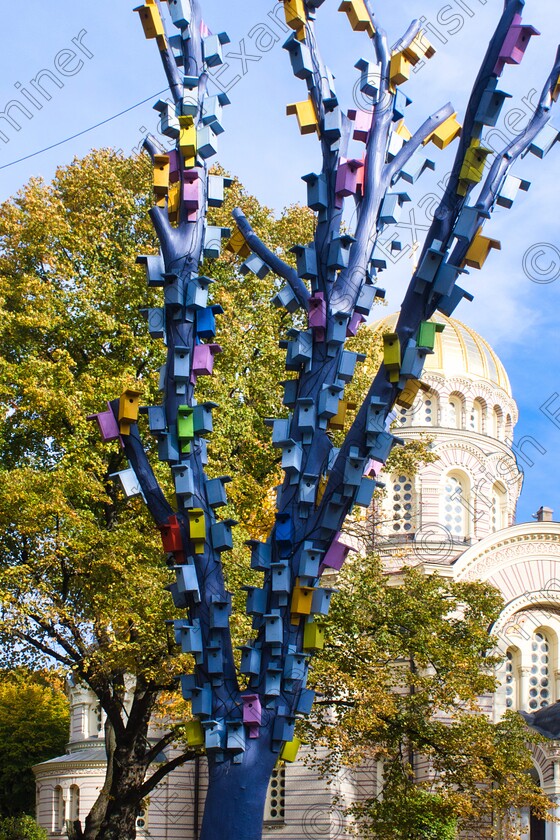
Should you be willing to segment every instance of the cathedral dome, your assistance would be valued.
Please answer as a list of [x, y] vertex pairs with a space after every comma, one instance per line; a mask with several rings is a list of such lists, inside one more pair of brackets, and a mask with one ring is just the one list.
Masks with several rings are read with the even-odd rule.
[[[445, 325], [443, 332], [437, 333], [434, 353], [427, 356], [423, 369], [428, 373], [440, 374], [446, 377], [461, 376], [466, 375], [475, 380], [482, 380], [502, 389], [511, 398], [512, 392], [508, 376], [502, 363], [487, 341], [471, 328], [456, 319], [437, 313], [429, 320]], [[397, 323], [398, 313], [394, 313], [373, 324], [373, 329], [380, 332], [393, 331]]]

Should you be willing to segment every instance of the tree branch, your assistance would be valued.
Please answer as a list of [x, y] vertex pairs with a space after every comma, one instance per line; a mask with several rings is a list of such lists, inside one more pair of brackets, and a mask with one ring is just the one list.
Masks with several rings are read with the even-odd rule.
[[252, 251], [269, 265], [271, 269], [288, 283], [301, 306], [307, 311], [309, 307], [310, 294], [302, 280], [298, 277], [297, 272], [270, 250], [255, 233], [241, 208], [236, 208], [232, 214], [239, 229]]
[[455, 112], [451, 103], [448, 103], [439, 110], [426, 119], [426, 120], [387, 166], [387, 170], [390, 182], [393, 183], [393, 179], [412, 156], [422, 145], [425, 140], [431, 135], [436, 128], [447, 120]]
[[29, 643], [29, 644], [55, 660], [68, 667], [71, 668], [76, 664], [73, 660], [69, 659], [54, 651], [31, 635], [19, 630], [14, 630], [13, 634], [18, 638]]
[[167, 79], [169, 88], [174, 100], [175, 104], [181, 101], [183, 88], [180, 76], [173, 52], [169, 45], [167, 30], [165, 23], [165, 17], [161, 12], [161, 1], [157, 0], [157, 4], [163, 21], [166, 32], [165, 39], [165, 45], [160, 45], [160, 53], [162, 62]]
[[155, 771], [150, 778], [145, 781], [138, 789], [137, 794], [137, 801], [140, 801], [148, 795], [165, 776], [188, 761], [194, 760], [200, 753], [193, 751], [189, 751], [178, 756], [167, 762]]

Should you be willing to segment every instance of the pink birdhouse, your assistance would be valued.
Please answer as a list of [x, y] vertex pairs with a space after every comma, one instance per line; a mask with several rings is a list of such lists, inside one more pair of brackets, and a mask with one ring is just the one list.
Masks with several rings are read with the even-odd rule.
[[262, 719], [262, 708], [259, 696], [255, 694], [242, 695], [243, 703], [243, 721], [249, 728], [249, 738], [259, 738], [259, 729]]
[[345, 197], [355, 194], [357, 188], [358, 172], [364, 165], [363, 160], [351, 159], [342, 161], [338, 168], [335, 191], [338, 196]]
[[194, 346], [192, 366], [192, 373], [194, 377], [205, 375], [211, 375], [213, 371], [215, 355], [221, 352], [222, 348], [217, 344], [200, 344]]
[[375, 459], [370, 459], [367, 464], [364, 470], [364, 475], [371, 478], [376, 478], [383, 469], [383, 463]]
[[183, 201], [185, 206], [188, 211], [198, 210], [200, 208], [201, 200], [201, 183], [197, 174], [196, 177], [189, 180], [187, 176], [191, 175], [192, 170], [184, 173], [183, 190]]
[[360, 326], [365, 322], [366, 318], [362, 313], [354, 312], [348, 324], [347, 329], [347, 336], [355, 336], [357, 333]]
[[324, 330], [326, 327], [327, 314], [326, 303], [323, 292], [315, 292], [309, 301], [309, 313], [308, 317], [309, 321], [309, 327], [314, 330]]
[[520, 64], [522, 60], [531, 38], [536, 35], [540, 35], [540, 32], [535, 28], [529, 25], [523, 25], [521, 22], [521, 15], [516, 15], [514, 19], [502, 46], [494, 72], [500, 75], [504, 68], [505, 64]]
[[374, 113], [372, 112], [357, 110], [350, 110], [348, 113], [348, 118], [354, 122], [353, 133], [353, 139], [366, 143], [373, 124]]
[[103, 441], [111, 441], [120, 439], [120, 432], [118, 423], [110, 407], [110, 403], [107, 403], [108, 409], [106, 412], [90, 415], [86, 418], [89, 420], [96, 420], [98, 424]]
[[339, 539], [342, 533], [338, 532], [335, 537], [329, 549], [326, 553], [321, 564], [321, 569], [328, 568], [338, 571], [341, 569], [350, 551], [352, 550], [351, 547], [343, 544]]

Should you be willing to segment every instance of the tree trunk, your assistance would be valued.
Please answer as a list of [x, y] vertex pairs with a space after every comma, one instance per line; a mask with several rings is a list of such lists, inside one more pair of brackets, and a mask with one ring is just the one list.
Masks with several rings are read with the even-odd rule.
[[241, 764], [235, 764], [230, 760], [217, 764], [209, 755], [209, 784], [205, 805], [200, 840], [261, 840], [264, 810], [268, 786], [278, 755], [271, 751], [269, 738], [264, 737], [261, 731], [261, 738], [247, 741], [248, 745]]

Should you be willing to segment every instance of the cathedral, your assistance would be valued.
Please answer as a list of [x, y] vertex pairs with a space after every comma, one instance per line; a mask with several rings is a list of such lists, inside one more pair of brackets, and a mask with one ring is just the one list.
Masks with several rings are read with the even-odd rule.
[[[429, 435], [434, 461], [420, 468], [416, 475], [384, 475], [386, 494], [381, 510], [376, 512], [375, 542], [389, 571], [407, 562], [458, 580], [486, 580], [501, 592], [505, 606], [494, 629], [503, 655], [499, 690], [485, 702], [488, 713], [498, 720], [506, 709], [536, 711], [560, 699], [560, 523], [553, 522], [551, 509], [542, 506], [531, 523], [515, 523], [515, 513], [523, 477], [517, 465], [513, 436], [518, 414], [507, 374], [495, 352], [475, 331], [456, 320], [437, 314], [433, 319], [445, 328], [436, 335], [435, 352], [427, 358], [422, 379], [426, 386], [411, 409], [396, 409], [397, 435], [406, 440], [420, 434]], [[68, 686], [71, 705], [71, 730], [66, 754], [36, 766], [37, 819], [51, 840], [66, 837], [66, 821], [85, 818], [104, 780], [103, 718], [95, 696], [82, 686]], [[301, 759], [276, 770], [268, 792], [263, 836], [287, 840], [336, 840], [349, 836], [342, 808], [331, 805], [336, 794], [347, 804], [375, 793], [379, 782], [376, 766], [353, 769], [327, 786]], [[205, 790], [203, 760], [170, 773], [155, 790], [137, 819], [138, 837], [159, 840], [198, 840]], [[560, 808], [560, 741], [533, 747], [534, 779]], [[521, 813], [522, 840], [560, 840], [560, 825], [537, 820]], [[377, 331], [393, 331], [397, 316], [392, 314], [374, 326]]]

